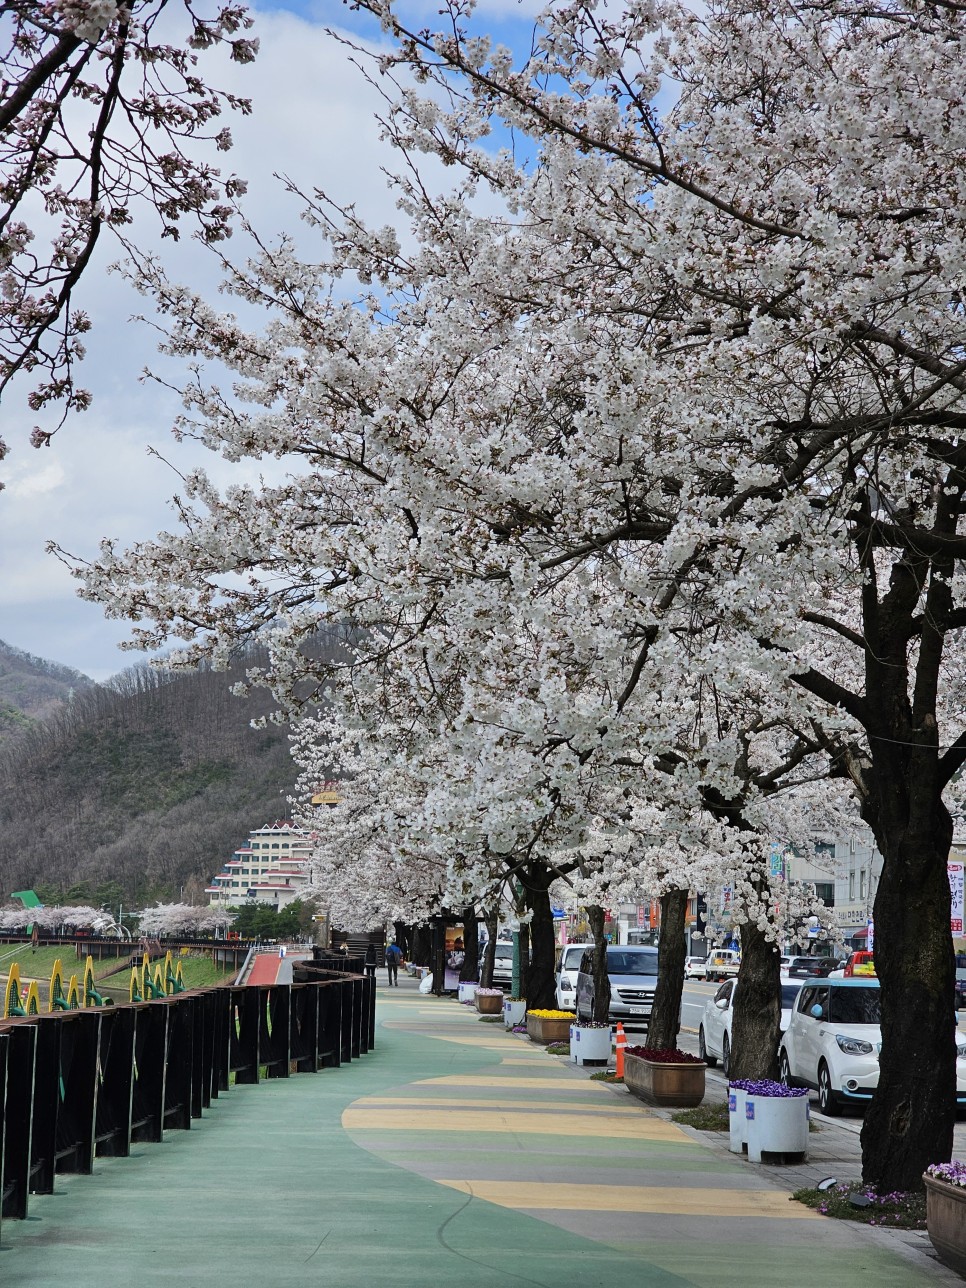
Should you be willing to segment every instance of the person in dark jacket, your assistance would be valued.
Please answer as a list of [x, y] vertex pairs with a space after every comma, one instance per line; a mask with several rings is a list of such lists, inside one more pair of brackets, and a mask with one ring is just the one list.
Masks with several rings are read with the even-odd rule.
[[386, 952], [386, 963], [388, 975], [388, 986], [396, 985], [398, 988], [398, 970], [402, 957], [402, 953], [398, 945], [394, 942], [387, 945]]
[[376, 960], [376, 954], [374, 945], [370, 942], [366, 951], [364, 966], [366, 975], [375, 980]]

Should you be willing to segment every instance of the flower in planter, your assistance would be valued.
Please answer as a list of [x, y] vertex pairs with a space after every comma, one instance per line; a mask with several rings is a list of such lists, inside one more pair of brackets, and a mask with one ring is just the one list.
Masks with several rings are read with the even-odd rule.
[[478, 987], [475, 991], [478, 996], [503, 996], [501, 989], [495, 988], [490, 988]]
[[680, 1064], [704, 1064], [703, 1060], [698, 1057], [674, 1048], [668, 1048], [660, 1049], [641, 1046], [628, 1046], [625, 1050], [625, 1055], [633, 1055], [653, 1063]]
[[610, 1029], [609, 1023], [575, 1019], [573, 1022], [573, 1027], [584, 1029]]
[[933, 1164], [927, 1167], [926, 1174], [945, 1183], [966, 1189], [966, 1162], [953, 1160], [947, 1163]]
[[560, 1010], [549, 1010], [537, 1009], [528, 1011], [528, 1016], [538, 1019], [549, 1020], [563, 1020], [572, 1021], [574, 1013]]
[[793, 1088], [782, 1083], [767, 1079], [761, 1080], [734, 1080], [729, 1083], [729, 1088], [744, 1090], [750, 1095], [768, 1098], [796, 1098], [808, 1095], [808, 1088]]
[[513, 1003], [519, 1003], [527, 1001], [525, 998], [511, 996], [504, 999], [507, 1001]]

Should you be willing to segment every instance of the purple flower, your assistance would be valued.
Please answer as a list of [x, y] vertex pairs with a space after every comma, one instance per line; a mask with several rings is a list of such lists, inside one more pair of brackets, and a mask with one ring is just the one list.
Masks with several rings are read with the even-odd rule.
[[793, 1088], [771, 1080], [766, 1079], [762, 1080], [732, 1080], [728, 1087], [745, 1091], [749, 1095], [767, 1098], [796, 1098], [808, 1095], [808, 1090], [804, 1088]]
[[966, 1188], [966, 1162], [953, 1160], [947, 1163], [933, 1164], [926, 1168], [927, 1175], [958, 1187]]

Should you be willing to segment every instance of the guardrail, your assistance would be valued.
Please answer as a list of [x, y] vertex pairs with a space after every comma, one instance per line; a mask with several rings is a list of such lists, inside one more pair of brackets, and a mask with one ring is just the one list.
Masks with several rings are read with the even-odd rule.
[[91, 1173], [96, 1156], [128, 1156], [134, 1143], [161, 1141], [165, 1130], [184, 1129], [234, 1083], [247, 1084], [342, 1065], [374, 1047], [375, 984], [361, 974], [334, 971], [312, 964], [297, 973], [295, 984], [279, 986], [217, 986], [105, 1009], [73, 1010], [3, 1020], [0, 1030], [0, 1218], [26, 1219], [29, 1193], [52, 1193], [56, 1173]]

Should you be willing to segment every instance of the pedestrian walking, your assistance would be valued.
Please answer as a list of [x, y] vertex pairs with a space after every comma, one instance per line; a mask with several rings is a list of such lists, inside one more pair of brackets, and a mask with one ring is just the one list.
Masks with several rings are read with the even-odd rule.
[[376, 954], [374, 945], [370, 942], [366, 950], [364, 966], [366, 975], [374, 980], [376, 968]]
[[391, 942], [386, 949], [386, 964], [388, 975], [388, 986], [398, 986], [398, 970], [402, 955], [400, 948], [395, 942]]

